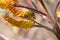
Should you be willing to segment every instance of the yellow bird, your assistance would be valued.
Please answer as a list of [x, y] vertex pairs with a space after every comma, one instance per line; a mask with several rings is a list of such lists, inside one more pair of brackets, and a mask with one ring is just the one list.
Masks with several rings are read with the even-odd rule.
[[[16, 16], [20, 17], [24, 17], [32, 19], [34, 19], [34, 13], [32, 12], [25, 12], [17, 11], [14, 6], [15, 5], [17, 1], [15, 0], [0, 0], [0, 8], [3, 8], [8, 10], [9, 12], [10, 13], [11, 13]], [[6, 17], [6, 21], [7, 21], [13, 25], [17, 27], [24, 28], [24, 29], [28, 29], [34, 27], [35, 23], [32, 21], [25, 19], [18, 21], [8, 16]]]

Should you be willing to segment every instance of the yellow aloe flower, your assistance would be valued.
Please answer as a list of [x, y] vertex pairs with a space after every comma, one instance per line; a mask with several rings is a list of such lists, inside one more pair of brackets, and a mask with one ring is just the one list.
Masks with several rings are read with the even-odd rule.
[[57, 12], [57, 17], [60, 18], [60, 11]]

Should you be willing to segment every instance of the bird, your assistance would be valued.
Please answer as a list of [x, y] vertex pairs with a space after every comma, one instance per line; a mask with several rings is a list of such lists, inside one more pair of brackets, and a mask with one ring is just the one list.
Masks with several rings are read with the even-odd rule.
[[35, 17], [33, 12], [25, 12], [16, 10], [14, 6], [17, 2], [17, 0], [0, 0], [0, 8], [8, 10], [9, 14], [13, 13], [11, 14], [14, 14], [12, 16], [22, 17], [26, 18], [26, 19], [20, 18], [24, 20], [20, 20], [18, 21], [13, 18], [12, 18], [9, 16], [4, 16], [6, 21], [7, 21], [14, 26], [25, 29], [28, 29], [34, 27], [35, 23], [32, 21], [27, 19], [32, 19], [36, 18]]

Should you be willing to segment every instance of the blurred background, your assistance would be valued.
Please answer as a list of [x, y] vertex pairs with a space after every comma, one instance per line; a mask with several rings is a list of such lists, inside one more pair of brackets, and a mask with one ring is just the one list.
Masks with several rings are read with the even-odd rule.
[[[0, 40], [58, 40], [56, 36], [51, 32], [47, 30], [44, 28], [42, 28], [34, 27], [28, 30], [24, 30], [23, 28], [21, 31], [21, 29], [14, 26], [9, 23], [6, 23], [6, 20], [5, 20], [1, 17], [7, 13], [9, 12], [5, 9], [1, 9], [0, 7], [0, 37], [1, 35]], [[17, 0], [18, 4], [21, 5], [22, 5], [33, 8], [43, 12], [47, 14], [45, 10], [41, 4], [38, 0]], [[45, 5], [48, 10], [49, 13], [53, 18], [55, 14], [54, 12], [57, 4], [60, 0], [43, 0], [43, 1]], [[44, 16], [41, 15], [39, 16], [40, 15], [35, 13], [35, 17], [36, 19], [35, 20], [40, 23], [44, 25], [49, 27], [49, 28], [53, 29], [52, 25], [50, 24], [52, 23], [49, 23], [48, 19]], [[23, 8], [16, 8], [17, 10], [28, 11], [30, 10]], [[60, 5], [57, 10], [58, 11], [60, 11]], [[34, 4], [34, 5], [30, 2], [32, 1]], [[35, 4], [35, 8], [34, 6]], [[3, 1], [4, 0], [2, 0], [2, 1]], [[44, 18], [44, 19], [43, 20], [43, 18]], [[46, 20], [45, 21], [45, 19], [46, 19]]]

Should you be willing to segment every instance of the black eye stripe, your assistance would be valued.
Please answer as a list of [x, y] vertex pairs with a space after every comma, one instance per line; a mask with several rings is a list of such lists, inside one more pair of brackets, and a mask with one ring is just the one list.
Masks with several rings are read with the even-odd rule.
[[27, 14], [26, 16], [25, 14], [24, 18], [28, 18]]

